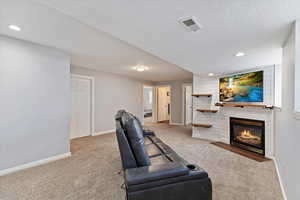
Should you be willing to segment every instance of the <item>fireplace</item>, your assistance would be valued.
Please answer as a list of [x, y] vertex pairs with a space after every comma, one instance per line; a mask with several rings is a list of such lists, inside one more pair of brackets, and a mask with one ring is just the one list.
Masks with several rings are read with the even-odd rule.
[[237, 147], [262, 155], [265, 155], [265, 122], [256, 120], [239, 118], [232, 118], [231, 116], [230, 121], [230, 144]]

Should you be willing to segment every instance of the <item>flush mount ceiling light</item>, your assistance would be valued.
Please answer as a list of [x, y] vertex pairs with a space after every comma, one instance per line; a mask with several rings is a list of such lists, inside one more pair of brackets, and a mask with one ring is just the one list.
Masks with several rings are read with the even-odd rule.
[[239, 52], [235, 54], [236, 57], [240, 57], [245, 56], [245, 53], [241, 52]]
[[19, 26], [15, 25], [9, 25], [8, 27], [12, 30], [17, 31], [21, 31], [21, 28]]
[[149, 70], [149, 67], [141, 65], [133, 67], [132, 68], [132, 69], [137, 71], [140, 72], [146, 71]]
[[209, 73], [208, 76], [214, 76], [214, 73]]

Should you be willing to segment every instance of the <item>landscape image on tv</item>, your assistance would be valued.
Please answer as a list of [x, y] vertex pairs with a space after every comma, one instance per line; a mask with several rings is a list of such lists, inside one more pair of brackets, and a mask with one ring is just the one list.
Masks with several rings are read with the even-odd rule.
[[259, 71], [257, 72], [253, 72], [244, 74], [240, 74], [222, 78], [221, 77], [219, 83], [220, 95], [220, 101], [223, 102], [263, 102], [263, 71]]

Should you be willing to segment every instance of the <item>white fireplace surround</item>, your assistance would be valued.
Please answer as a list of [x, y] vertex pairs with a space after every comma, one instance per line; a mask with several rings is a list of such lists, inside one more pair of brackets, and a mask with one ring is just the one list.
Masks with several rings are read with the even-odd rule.
[[[195, 75], [194, 74], [193, 87], [193, 94], [212, 94], [212, 97], [193, 97], [193, 123], [211, 124], [212, 128], [193, 127], [193, 137], [198, 138], [224, 142], [228, 144], [230, 143], [230, 117], [242, 118], [265, 121], [265, 156], [269, 158], [273, 158], [274, 152], [274, 141], [273, 118], [273, 110], [261, 108], [249, 107], [240, 108], [236, 107], [221, 107], [215, 106], [215, 103], [219, 102], [219, 77], [209, 78], [205, 78]], [[260, 103], [252, 103], [257, 104], [274, 105], [274, 66], [269, 66], [267, 67], [257, 68], [247, 72], [263, 70], [264, 72], [264, 102]], [[216, 113], [205, 113], [199, 112], [195, 109], [212, 109], [219, 111]]]

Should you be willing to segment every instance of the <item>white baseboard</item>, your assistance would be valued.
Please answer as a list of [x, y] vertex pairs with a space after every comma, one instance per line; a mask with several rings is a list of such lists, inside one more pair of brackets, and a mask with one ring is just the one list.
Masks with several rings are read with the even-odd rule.
[[15, 172], [23, 170], [34, 167], [49, 163], [54, 161], [66, 158], [71, 156], [71, 152], [67, 152], [69, 153], [66, 153], [58, 155], [44, 159], [28, 163], [14, 167], [6, 169], [0, 171], [0, 176], [2, 176]]
[[285, 191], [282, 180], [279, 170], [278, 164], [276, 158], [274, 157], [272, 157], [273, 161], [274, 161], [276, 170], [279, 180], [279, 182], [283, 196], [284, 200], [287, 200], [286, 192]]
[[98, 132], [93, 133], [92, 136], [94, 136], [106, 134], [112, 133], [116, 131], [117, 130], [114, 129], [110, 130]]
[[183, 126], [185, 124], [181, 123], [175, 123], [171, 122], [168, 124], [173, 125]]

